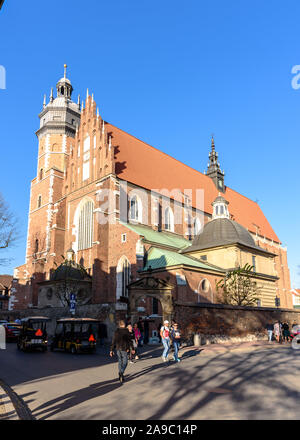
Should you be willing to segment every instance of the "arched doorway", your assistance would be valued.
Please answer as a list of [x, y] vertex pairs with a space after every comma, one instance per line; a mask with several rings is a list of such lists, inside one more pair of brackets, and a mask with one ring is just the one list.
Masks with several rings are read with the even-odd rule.
[[174, 315], [174, 307], [173, 303], [172, 290], [175, 287], [164, 280], [150, 276], [133, 282], [128, 285], [129, 299], [129, 314], [131, 318], [131, 322], [136, 322], [138, 317], [138, 309], [137, 311], [138, 304], [141, 298], [148, 296], [149, 297], [155, 298], [160, 302], [162, 309], [163, 320], [167, 320], [171, 321]]

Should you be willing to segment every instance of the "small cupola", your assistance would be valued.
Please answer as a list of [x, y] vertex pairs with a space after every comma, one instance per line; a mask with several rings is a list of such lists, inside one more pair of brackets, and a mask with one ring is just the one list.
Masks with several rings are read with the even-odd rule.
[[67, 99], [71, 99], [73, 88], [70, 81], [66, 76], [66, 72], [67, 66], [65, 63], [64, 68], [64, 77], [59, 80], [56, 85], [57, 93], [57, 97], [64, 97]]
[[228, 209], [229, 202], [219, 193], [219, 194], [216, 198], [212, 204], [213, 208], [213, 214], [212, 218], [213, 220], [219, 218], [225, 218], [229, 219], [230, 217]]

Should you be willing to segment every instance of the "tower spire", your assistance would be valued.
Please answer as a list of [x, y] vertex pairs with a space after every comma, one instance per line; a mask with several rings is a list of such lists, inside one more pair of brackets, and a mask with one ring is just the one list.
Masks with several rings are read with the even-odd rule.
[[66, 78], [67, 64], [64, 64], [64, 77], [66, 80]]
[[224, 186], [224, 172], [221, 171], [219, 162], [218, 161], [218, 154], [215, 149], [214, 137], [212, 134], [211, 141], [211, 150], [209, 154], [209, 160], [208, 167], [206, 173], [207, 176], [211, 177], [215, 184], [218, 190], [223, 192], [225, 191]]

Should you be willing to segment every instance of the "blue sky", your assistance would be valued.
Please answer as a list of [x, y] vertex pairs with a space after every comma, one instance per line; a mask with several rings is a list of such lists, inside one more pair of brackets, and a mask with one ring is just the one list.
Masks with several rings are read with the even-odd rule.
[[280, 239], [288, 248], [288, 257], [293, 287], [300, 287], [300, 277], [297, 273], [297, 266], [300, 262], [298, 233], [300, 213], [299, 201], [300, 91], [292, 88], [292, 66], [300, 64], [299, 22], [300, 6], [298, 1], [258, 0], [176, 1], [113, 0], [109, 1], [95, 0], [84, 2], [78, 0], [15, 2], [6, 0], [0, 14], [0, 65], [5, 66], [7, 78], [6, 90], [0, 90], [0, 143], [2, 154], [2, 164], [0, 176], [0, 190], [20, 220], [21, 238], [13, 251], [1, 253], [15, 258], [10, 265], [1, 268], [2, 273], [12, 273], [13, 267], [24, 263], [29, 197], [29, 184], [36, 172], [38, 114], [42, 107], [43, 97], [63, 74], [63, 64], [68, 63], [68, 75], [74, 87], [74, 101], [79, 93], [85, 97], [87, 86], [93, 94], [104, 119], [195, 168], [203, 172], [207, 164], [211, 133], [214, 133], [216, 146], [227, 185], [258, 202]]

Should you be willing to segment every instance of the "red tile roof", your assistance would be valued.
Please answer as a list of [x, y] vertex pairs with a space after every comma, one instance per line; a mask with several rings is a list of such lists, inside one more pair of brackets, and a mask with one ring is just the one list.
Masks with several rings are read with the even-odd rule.
[[[160, 189], [165, 188], [170, 190], [179, 188], [183, 193], [184, 189], [189, 189], [193, 190], [193, 197], [192, 204], [195, 208], [196, 199], [194, 194], [197, 189], [204, 189], [204, 211], [212, 215], [212, 208], [211, 204], [218, 195], [218, 191], [211, 178], [190, 167], [170, 156], [110, 124], [106, 123], [106, 130], [112, 134], [112, 142], [115, 149], [116, 168], [115, 173], [122, 179], [147, 189]], [[245, 227], [250, 231], [266, 237], [277, 242], [280, 242], [258, 204], [228, 187], [226, 187], [225, 197], [229, 203], [229, 212], [233, 215], [233, 219]]]

